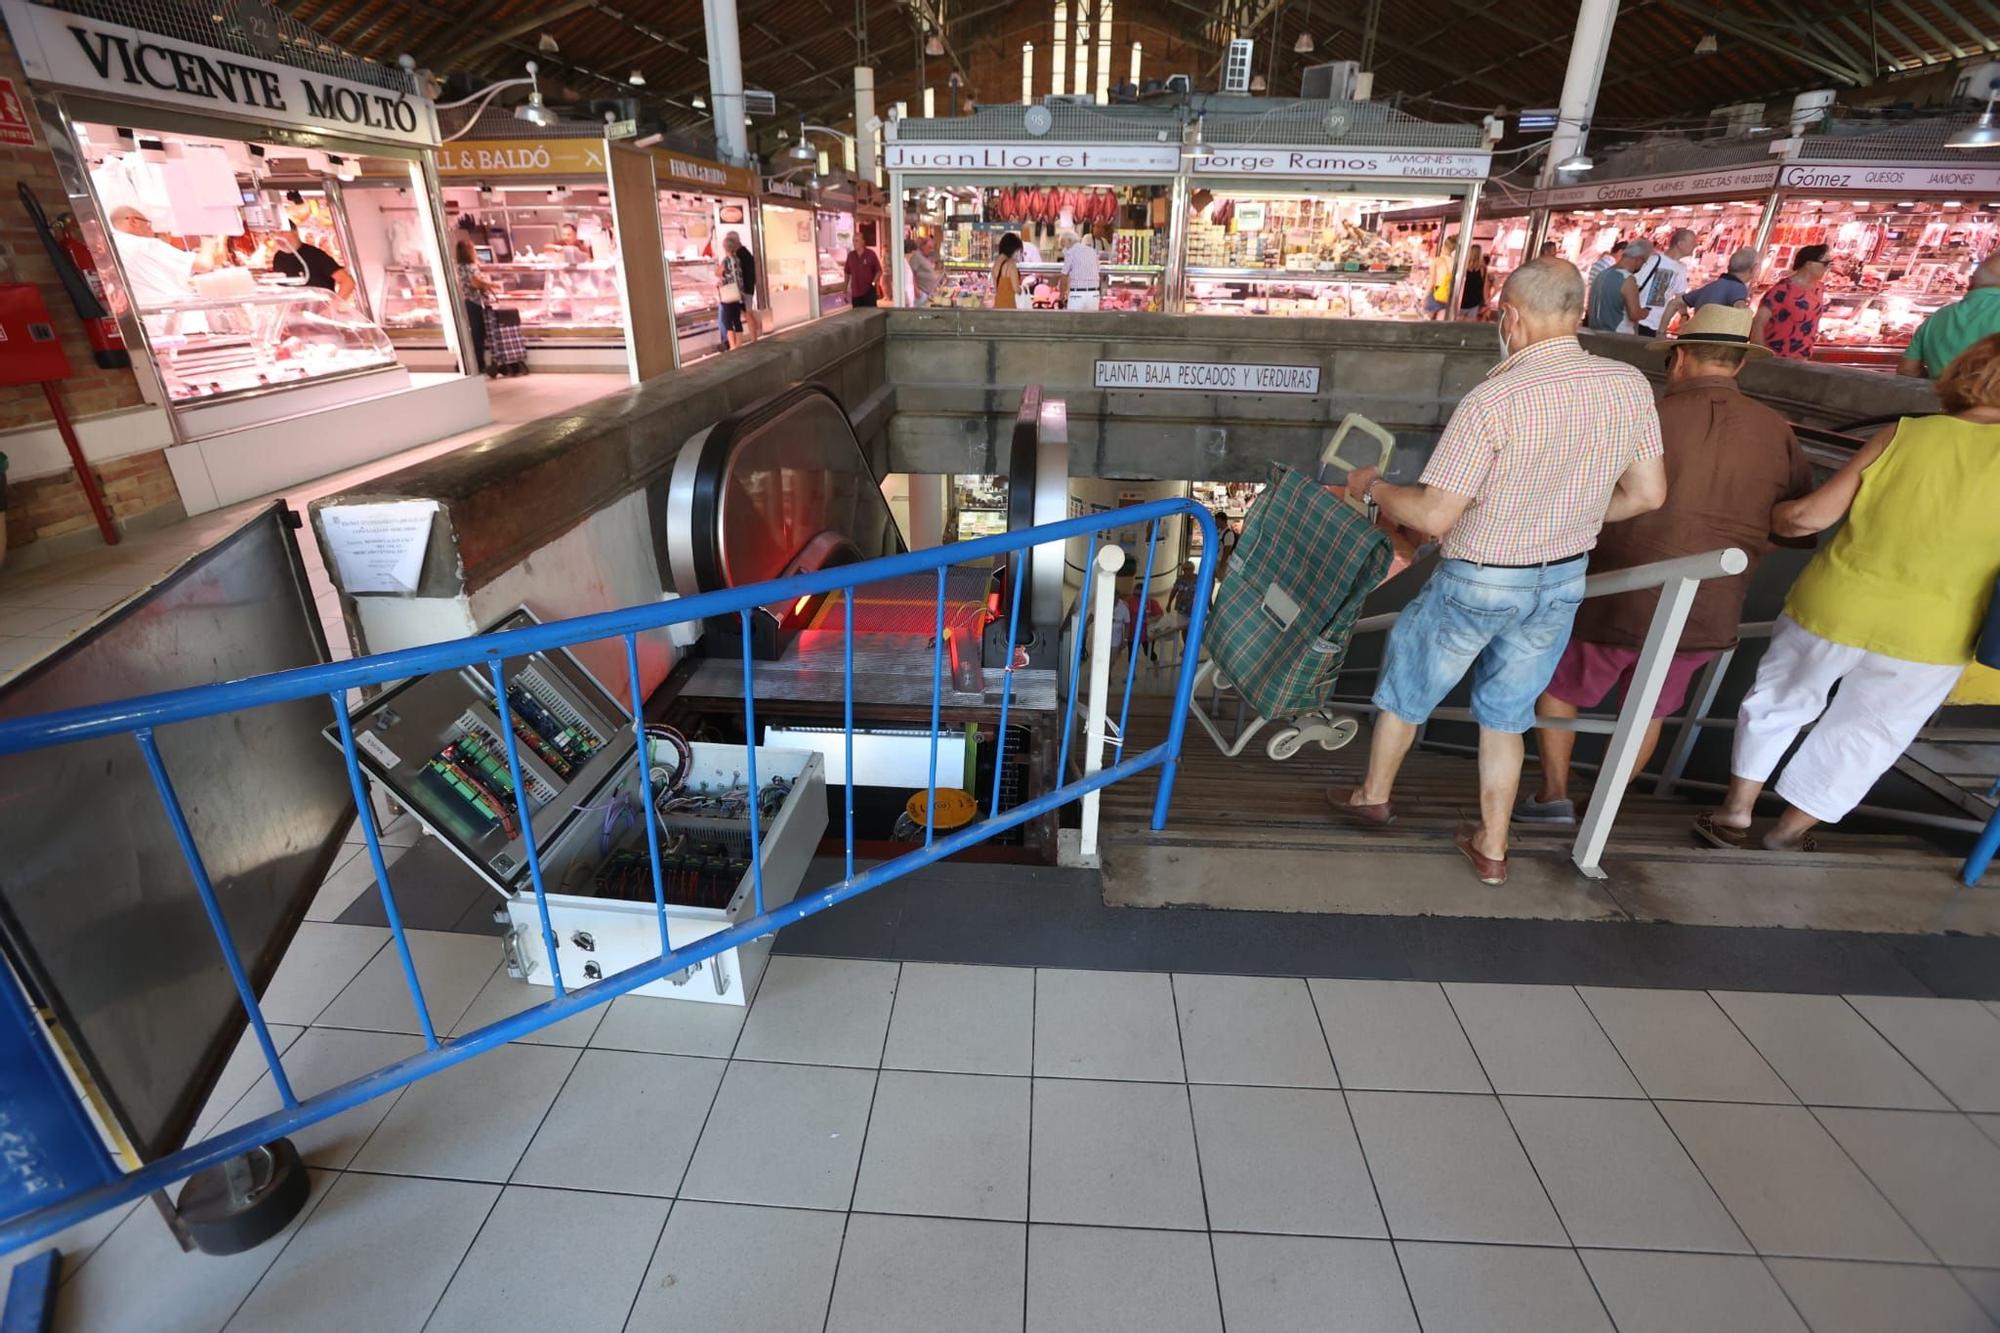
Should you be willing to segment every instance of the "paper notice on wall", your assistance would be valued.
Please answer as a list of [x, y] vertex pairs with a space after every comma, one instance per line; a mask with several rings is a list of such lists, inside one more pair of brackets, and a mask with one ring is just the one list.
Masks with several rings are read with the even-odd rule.
[[418, 589], [438, 504], [434, 499], [327, 507], [319, 511], [321, 528], [338, 572], [342, 590], [350, 595], [369, 593], [414, 594]]

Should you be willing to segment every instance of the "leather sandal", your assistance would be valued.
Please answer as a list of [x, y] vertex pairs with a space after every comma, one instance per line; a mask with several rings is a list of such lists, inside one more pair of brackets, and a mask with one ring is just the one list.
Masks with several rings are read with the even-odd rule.
[[1697, 839], [1713, 847], [1732, 850], [1748, 850], [1751, 846], [1751, 829], [1722, 825], [1715, 820], [1712, 812], [1705, 812], [1696, 816], [1693, 822], [1693, 831]]
[[1500, 886], [1506, 883], [1509, 871], [1508, 859], [1504, 857], [1496, 859], [1487, 856], [1479, 851], [1475, 840], [1481, 826], [1471, 823], [1461, 823], [1458, 827], [1454, 840], [1456, 847], [1471, 863], [1476, 875], [1482, 883], [1491, 886]]
[[1358, 788], [1346, 787], [1331, 787], [1326, 790], [1326, 800], [1338, 816], [1348, 820], [1368, 827], [1381, 828], [1391, 825], [1396, 817], [1391, 803], [1387, 802], [1376, 804], [1353, 804], [1351, 798]]

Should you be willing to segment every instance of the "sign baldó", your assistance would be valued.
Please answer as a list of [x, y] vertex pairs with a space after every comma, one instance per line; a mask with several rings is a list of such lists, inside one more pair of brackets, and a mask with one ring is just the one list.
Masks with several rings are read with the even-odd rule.
[[436, 146], [438, 135], [432, 103], [414, 95], [198, 45], [19, 0], [0, 0], [0, 8], [31, 81], [124, 99], [202, 111], [212, 115], [413, 146]]

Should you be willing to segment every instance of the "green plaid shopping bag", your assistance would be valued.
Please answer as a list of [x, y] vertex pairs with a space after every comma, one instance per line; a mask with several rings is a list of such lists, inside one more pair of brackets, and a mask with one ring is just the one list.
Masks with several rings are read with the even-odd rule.
[[1269, 485], [1248, 511], [1242, 535], [1212, 611], [1207, 647], [1218, 667], [1261, 718], [1281, 718], [1316, 709], [1330, 695], [1364, 599], [1386, 575], [1394, 555], [1389, 537], [1343, 500], [1303, 473], [1273, 464]]

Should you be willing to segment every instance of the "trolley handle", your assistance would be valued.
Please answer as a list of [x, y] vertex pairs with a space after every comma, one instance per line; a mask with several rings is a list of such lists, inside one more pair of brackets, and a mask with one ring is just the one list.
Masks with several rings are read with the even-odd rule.
[[[1396, 443], [1394, 434], [1359, 413], [1348, 413], [1320, 454], [1318, 479], [1321, 484], [1326, 483], [1325, 473], [1329, 465], [1338, 465], [1343, 471], [1343, 478], [1362, 466], [1385, 471]], [[1373, 521], [1374, 504], [1348, 494], [1345, 501]], [[1371, 457], [1366, 448], [1370, 442], [1377, 446]], [[1350, 437], [1360, 437], [1350, 442]]]

